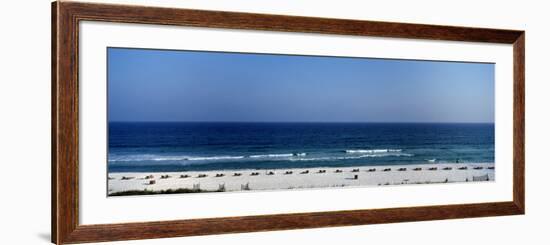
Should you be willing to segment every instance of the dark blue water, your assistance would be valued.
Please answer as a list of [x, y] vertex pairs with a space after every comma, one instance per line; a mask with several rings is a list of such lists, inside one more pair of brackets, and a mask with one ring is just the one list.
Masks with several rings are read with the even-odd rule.
[[371, 123], [179, 123], [145, 123], [111, 122], [109, 126], [109, 147], [108, 164], [110, 172], [141, 172], [234, 169], [262, 169], [306, 167], [333, 167], [402, 164], [433, 163], [477, 163], [494, 162], [494, 124]]

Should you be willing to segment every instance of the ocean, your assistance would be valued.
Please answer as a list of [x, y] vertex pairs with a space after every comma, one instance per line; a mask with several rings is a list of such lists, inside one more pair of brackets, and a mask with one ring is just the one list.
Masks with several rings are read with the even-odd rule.
[[366, 166], [380, 165], [446, 163], [487, 163], [494, 162], [494, 124], [490, 123], [284, 123], [190, 122], [109, 122], [108, 127], [108, 172], [156, 172], [241, 169], [263, 169]]

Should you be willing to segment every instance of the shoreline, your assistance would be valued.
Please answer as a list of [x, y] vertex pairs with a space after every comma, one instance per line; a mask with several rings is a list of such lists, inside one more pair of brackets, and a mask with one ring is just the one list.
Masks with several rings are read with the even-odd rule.
[[348, 167], [315, 167], [307, 168], [257, 169], [217, 170], [165, 172], [120, 172], [108, 174], [108, 196], [165, 194], [180, 193], [221, 192], [269, 190], [273, 190], [359, 186], [371, 186], [417, 184], [450, 183], [477, 181], [494, 181], [495, 177], [494, 163], [430, 163], [426, 164], [390, 165], [380, 165]]

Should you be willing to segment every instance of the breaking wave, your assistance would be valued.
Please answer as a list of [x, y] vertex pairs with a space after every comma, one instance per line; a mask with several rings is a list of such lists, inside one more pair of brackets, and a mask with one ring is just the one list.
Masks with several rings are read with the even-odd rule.
[[109, 162], [129, 162], [152, 161], [209, 161], [232, 160], [236, 160], [249, 158], [258, 159], [282, 158], [303, 157], [307, 156], [307, 153], [286, 153], [282, 154], [270, 154], [242, 156], [232, 156], [228, 155], [214, 156], [196, 156], [178, 155], [174, 156], [166, 155], [144, 154], [134, 155], [109, 155]]
[[291, 159], [288, 160], [292, 161], [328, 161], [341, 160], [358, 159], [365, 158], [386, 157], [411, 157], [415, 155], [413, 154], [400, 153], [397, 153], [393, 154], [366, 154], [354, 156], [335, 156], [319, 157], [311, 158]]
[[293, 157], [298, 156], [300, 157], [305, 156], [308, 154], [306, 153], [287, 153], [285, 154], [273, 154], [255, 155], [248, 156], [251, 158], [276, 158]]
[[402, 152], [402, 149], [354, 149], [350, 150], [345, 150], [345, 153], [355, 154], [360, 153], [366, 153], [370, 154], [383, 153]]
[[320, 153], [314, 154], [295, 152], [297, 153], [280, 153], [266, 154], [244, 155], [228, 155], [206, 156], [172, 155], [150, 154], [116, 154], [109, 155], [108, 161], [114, 164], [118, 163], [131, 162], [137, 163], [142, 162], [165, 162], [163, 161], [176, 162], [182, 164], [199, 164], [211, 162], [236, 161], [250, 161], [254, 160], [267, 161], [326, 161], [345, 160], [367, 158], [396, 157], [411, 157], [415, 154], [403, 153], [401, 149], [374, 149], [372, 150], [346, 150], [344, 154], [326, 154]]

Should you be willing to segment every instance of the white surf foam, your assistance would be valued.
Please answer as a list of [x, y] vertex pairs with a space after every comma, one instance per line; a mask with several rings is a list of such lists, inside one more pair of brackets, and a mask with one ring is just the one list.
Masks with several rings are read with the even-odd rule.
[[382, 153], [396, 152], [400, 152], [403, 150], [401, 149], [351, 149], [349, 150], [345, 150], [346, 153], [354, 154], [367, 153], [371, 154]]

